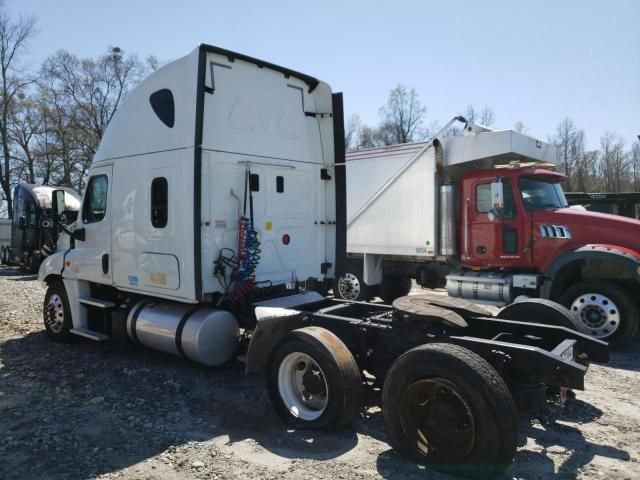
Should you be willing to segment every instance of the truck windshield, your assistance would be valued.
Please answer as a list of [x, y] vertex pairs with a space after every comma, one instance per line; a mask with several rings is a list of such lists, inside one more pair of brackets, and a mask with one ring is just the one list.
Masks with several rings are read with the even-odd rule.
[[568, 206], [565, 196], [559, 183], [547, 181], [537, 177], [520, 177], [518, 182], [524, 206], [528, 210], [533, 210], [547, 208], [563, 208]]

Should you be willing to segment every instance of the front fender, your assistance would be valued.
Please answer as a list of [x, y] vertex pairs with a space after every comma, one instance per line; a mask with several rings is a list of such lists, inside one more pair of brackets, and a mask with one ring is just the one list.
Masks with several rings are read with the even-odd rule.
[[620, 278], [633, 279], [640, 284], [640, 254], [626, 248], [612, 245], [594, 244], [590, 244], [579, 248], [568, 251], [559, 256], [553, 261], [545, 274], [546, 279], [543, 286], [541, 294], [543, 298], [554, 298], [555, 289], [554, 284], [562, 283], [567, 272], [572, 264], [575, 265], [581, 262], [591, 261], [600, 263], [606, 265], [615, 278]]
[[46, 282], [49, 277], [54, 276], [61, 276], [63, 271], [64, 263], [64, 257], [65, 251], [60, 251], [62, 252], [57, 252], [45, 258], [42, 262], [39, 269], [38, 274], [38, 280], [42, 282]]

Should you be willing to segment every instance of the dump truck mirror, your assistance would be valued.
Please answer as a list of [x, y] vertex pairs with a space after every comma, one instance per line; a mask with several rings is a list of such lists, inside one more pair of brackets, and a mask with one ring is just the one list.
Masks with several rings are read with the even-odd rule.
[[491, 183], [491, 196], [492, 200], [491, 203], [493, 208], [499, 210], [503, 208], [504, 204], [504, 191], [502, 182], [499, 178], [497, 181]]
[[488, 217], [490, 221], [494, 221], [498, 220], [502, 217], [502, 213], [504, 205], [504, 190], [502, 181], [499, 177], [497, 180], [491, 183], [491, 204], [492, 206], [488, 213]]
[[52, 219], [55, 224], [60, 224], [62, 215], [66, 208], [65, 203], [65, 192], [62, 190], [54, 190], [52, 197]]

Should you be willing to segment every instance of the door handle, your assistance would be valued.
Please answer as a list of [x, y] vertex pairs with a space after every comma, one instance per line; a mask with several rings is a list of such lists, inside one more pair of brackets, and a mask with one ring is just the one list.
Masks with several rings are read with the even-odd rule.
[[109, 270], [109, 254], [103, 254], [102, 259], [102, 270], [103, 274], [108, 274]]

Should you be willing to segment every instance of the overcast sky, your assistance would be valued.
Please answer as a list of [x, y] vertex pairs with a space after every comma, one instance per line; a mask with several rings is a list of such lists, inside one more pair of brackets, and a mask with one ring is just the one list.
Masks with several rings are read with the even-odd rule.
[[328, 82], [334, 90], [344, 92], [346, 116], [357, 112], [367, 123], [378, 123], [378, 109], [384, 104], [389, 91], [399, 83], [415, 87], [428, 111], [427, 122], [445, 122], [469, 105], [492, 107], [496, 115], [496, 128], [511, 128], [516, 121], [523, 121], [532, 136], [545, 139], [565, 116], [573, 117], [577, 125], [586, 131], [589, 148], [597, 147], [601, 133], [609, 129], [623, 136], [627, 148], [640, 132], [640, 0], [437, 1], [279, 1], [111, 0], [102, 2], [74, 0], [4, 0], [11, 14], [30, 13], [38, 15], [40, 34], [32, 41], [27, 61], [34, 66], [61, 48], [82, 56], [98, 56], [111, 44], [144, 57], [152, 53], [163, 61], [185, 55], [202, 42], [234, 50], [316, 76]]

